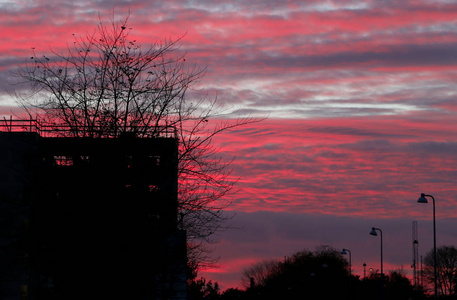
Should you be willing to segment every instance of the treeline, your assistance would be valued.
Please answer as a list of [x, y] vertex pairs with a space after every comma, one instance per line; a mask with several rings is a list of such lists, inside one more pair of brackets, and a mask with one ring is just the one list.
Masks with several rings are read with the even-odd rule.
[[198, 280], [193, 280], [189, 286], [189, 299], [194, 300], [205, 299], [209, 300], [216, 299], [316, 299], [388, 299], [392, 300], [401, 299], [427, 299], [426, 295], [421, 288], [415, 288], [402, 271], [392, 271], [387, 274], [370, 273], [368, 277], [362, 278], [351, 274], [348, 262], [338, 250], [328, 246], [322, 246], [313, 251], [306, 250], [297, 252], [281, 261], [277, 260], [268, 260], [260, 262], [245, 269], [242, 276], [242, 282], [244, 290], [232, 288], [220, 293], [218, 283], [207, 282], [202, 278]]

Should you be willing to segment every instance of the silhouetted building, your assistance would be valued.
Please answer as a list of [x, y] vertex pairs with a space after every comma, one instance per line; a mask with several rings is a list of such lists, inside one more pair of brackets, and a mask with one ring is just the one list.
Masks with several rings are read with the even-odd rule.
[[177, 144], [175, 138], [140, 138], [127, 134], [118, 138], [93, 138], [45, 137], [36, 132], [0, 132], [0, 299], [27, 299], [124, 299], [186, 299], [186, 233], [177, 229]]

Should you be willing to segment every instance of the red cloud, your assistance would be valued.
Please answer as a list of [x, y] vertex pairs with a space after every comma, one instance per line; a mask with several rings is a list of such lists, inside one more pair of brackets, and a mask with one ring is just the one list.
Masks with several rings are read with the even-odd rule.
[[[236, 157], [232, 165], [234, 170], [233, 177], [240, 177], [239, 184], [243, 189], [233, 197], [234, 201], [232, 209], [240, 211], [255, 211], [259, 209], [273, 211], [330, 213], [337, 215], [354, 215], [384, 217], [420, 216], [424, 214], [417, 211], [406, 211], [410, 200], [423, 191], [439, 191], [443, 207], [448, 207], [442, 213], [447, 216], [452, 216], [456, 213], [453, 200], [457, 195], [452, 179], [457, 173], [457, 159], [456, 122], [452, 120], [434, 120], [430, 118], [424, 123], [417, 115], [418, 119], [396, 117], [324, 119], [314, 120], [268, 120], [234, 132], [222, 135], [215, 142], [223, 148], [221, 154]], [[435, 178], [442, 178], [438, 182]]]

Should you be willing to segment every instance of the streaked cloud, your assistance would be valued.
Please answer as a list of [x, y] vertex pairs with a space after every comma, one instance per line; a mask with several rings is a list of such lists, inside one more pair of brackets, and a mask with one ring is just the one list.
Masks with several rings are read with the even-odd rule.
[[[355, 256], [359, 266], [365, 253], [376, 252], [377, 246], [367, 243], [364, 228], [362, 241], [357, 238], [359, 227], [383, 226], [389, 234], [390, 243], [403, 245], [400, 250], [386, 256], [389, 266], [407, 266], [411, 248], [407, 245], [411, 218], [429, 222], [431, 209], [412, 204], [421, 191], [436, 195], [438, 219], [445, 223], [456, 215], [457, 145], [457, 88], [457, 4], [453, 1], [319, 1], [315, 0], [219, 1], [198, 0], [178, 1], [106, 1], [32, 1], [0, 1], [0, 115], [5, 118], [18, 113], [8, 93], [23, 87], [15, 85], [10, 71], [29, 60], [33, 48], [39, 54], [64, 51], [73, 38], [95, 30], [99, 17], [105, 20], [122, 18], [130, 14], [131, 35], [144, 46], [168, 38], [174, 39], [183, 36], [181, 50], [187, 52], [187, 62], [207, 67], [207, 74], [190, 96], [216, 98], [226, 107], [229, 119], [249, 115], [269, 118], [264, 121], [223, 134], [214, 140], [222, 156], [235, 159], [232, 165], [234, 178], [239, 178], [241, 191], [233, 196], [232, 210], [239, 212], [240, 217], [233, 220], [244, 224], [243, 230], [224, 233], [215, 254], [227, 263], [215, 273], [206, 273], [230, 284], [242, 265], [262, 258], [281, 257], [305, 247], [313, 248], [322, 242], [359, 251]], [[452, 225], [439, 228], [443, 243], [457, 244]], [[376, 264], [376, 256], [365, 256], [368, 264]], [[360, 267], [353, 267], [359, 275]]]
[[420, 191], [435, 191], [440, 194], [440, 206], [444, 209], [440, 216], [450, 217], [456, 214], [455, 201], [457, 194], [453, 187], [457, 174], [457, 143], [454, 137], [457, 127], [455, 121], [447, 119], [433, 121], [402, 117], [366, 117], [364, 118], [338, 118], [314, 120], [269, 120], [219, 138], [224, 155], [237, 157], [233, 163], [234, 175], [239, 177], [244, 189], [236, 195], [233, 209], [244, 211], [255, 211], [259, 209], [274, 211], [297, 212], [312, 212], [339, 215], [360, 215], [376, 217], [426, 217], [427, 213], [411, 212], [402, 208], [409, 199], [414, 199]]

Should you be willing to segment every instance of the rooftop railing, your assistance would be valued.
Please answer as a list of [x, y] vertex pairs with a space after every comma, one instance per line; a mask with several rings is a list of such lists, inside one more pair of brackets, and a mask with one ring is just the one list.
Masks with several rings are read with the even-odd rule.
[[43, 137], [113, 137], [118, 136], [122, 133], [127, 132], [134, 133], [142, 137], [159, 137], [176, 138], [177, 135], [176, 128], [171, 126], [160, 126], [152, 128], [148, 128], [145, 126], [137, 126], [119, 127], [116, 132], [105, 127], [97, 126], [72, 126], [68, 125], [44, 123], [36, 119], [21, 119], [5, 118], [0, 121], [0, 132], [33, 132], [38, 134]]

